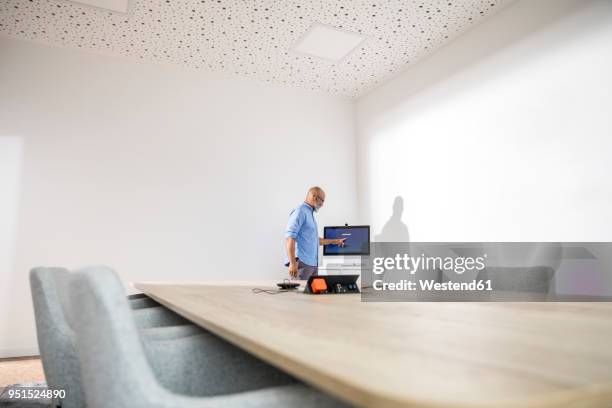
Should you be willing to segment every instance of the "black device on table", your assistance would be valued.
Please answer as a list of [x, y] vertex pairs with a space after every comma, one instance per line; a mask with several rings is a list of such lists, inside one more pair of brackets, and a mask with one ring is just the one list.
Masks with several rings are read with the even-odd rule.
[[332, 294], [355, 293], [360, 293], [360, 291], [357, 282], [359, 275], [314, 275], [308, 279], [304, 293], [313, 294]]
[[277, 285], [280, 289], [289, 290], [297, 289], [300, 285], [300, 283], [296, 282], [292, 282], [286, 279], [285, 280], [285, 281], [281, 283], [277, 283]]

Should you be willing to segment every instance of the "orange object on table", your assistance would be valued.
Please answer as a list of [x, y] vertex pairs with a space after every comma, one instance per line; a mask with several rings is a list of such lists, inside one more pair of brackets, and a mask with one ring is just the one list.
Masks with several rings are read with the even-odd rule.
[[311, 290], [313, 294], [325, 292], [327, 291], [327, 286], [326, 281], [322, 278], [317, 278], [312, 280], [311, 285]]

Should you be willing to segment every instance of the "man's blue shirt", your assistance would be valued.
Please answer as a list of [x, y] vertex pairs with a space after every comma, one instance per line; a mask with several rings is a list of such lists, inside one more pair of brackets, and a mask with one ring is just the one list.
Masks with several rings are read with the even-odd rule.
[[[292, 238], [296, 240], [296, 257], [306, 265], [314, 266], [318, 266], [318, 255], [319, 239], [317, 225], [314, 216], [314, 211], [312, 207], [305, 203], [303, 203], [291, 211], [285, 232], [285, 238]], [[287, 256], [284, 260], [288, 263]]]

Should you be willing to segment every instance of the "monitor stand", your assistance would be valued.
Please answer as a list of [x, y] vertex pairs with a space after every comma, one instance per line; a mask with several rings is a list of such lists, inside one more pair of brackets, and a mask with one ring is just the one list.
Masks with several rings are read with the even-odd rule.
[[322, 265], [319, 269], [319, 273], [325, 272], [329, 275], [336, 274], [352, 274], [359, 273], [362, 268], [362, 256], [324, 256], [323, 259]]

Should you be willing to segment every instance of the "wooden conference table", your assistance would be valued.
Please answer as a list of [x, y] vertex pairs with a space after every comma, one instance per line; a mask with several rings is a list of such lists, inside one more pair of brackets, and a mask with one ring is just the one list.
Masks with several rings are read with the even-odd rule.
[[253, 293], [252, 288], [274, 288], [274, 282], [234, 282], [186, 284], [142, 282], [132, 285], [181, 315], [311, 385], [357, 406], [376, 407], [612, 407], [612, 303], [362, 303], [358, 294], [325, 295]]

